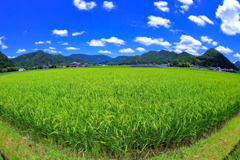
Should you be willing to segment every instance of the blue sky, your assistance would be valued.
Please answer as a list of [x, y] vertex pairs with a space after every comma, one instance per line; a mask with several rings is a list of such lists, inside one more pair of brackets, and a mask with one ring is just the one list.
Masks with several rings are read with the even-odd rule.
[[110, 1], [98, 0], [93, 1], [85, 0], [44, 0], [38, 1], [0, 0], [0, 7], [1, 13], [0, 16], [1, 21], [0, 28], [0, 50], [9, 57], [13, 57], [36, 50], [43, 50], [49, 53], [56, 54], [69, 55], [73, 53], [94, 54], [104, 54], [113, 57], [124, 55], [139, 55], [152, 50], [160, 50], [164, 49], [179, 52], [186, 51], [194, 55], [201, 55], [209, 48], [216, 48], [229, 58], [232, 62], [240, 60], [240, 20], [239, 22], [240, 6], [239, 1], [235, 0], [204, 0], [173, 0], [169, 1], [147, 0], [129, 0], [131, 1], [115, 0]]

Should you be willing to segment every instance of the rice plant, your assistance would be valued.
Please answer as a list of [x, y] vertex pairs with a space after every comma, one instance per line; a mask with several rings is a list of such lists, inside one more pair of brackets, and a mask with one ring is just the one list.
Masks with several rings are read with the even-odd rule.
[[240, 111], [240, 75], [191, 69], [163, 68], [121, 68], [107, 67], [105, 68], [85, 68], [63, 69], [39, 71], [11, 74], [5, 74], [0, 76], [0, 117], [10, 122], [19, 128], [25, 130], [31, 130], [31, 132], [45, 136], [54, 141], [60, 144], [69, 146], [89, 152], [100, 153], [98, 152], [112, 153], [119, 155], [125, 154], [129, 151], [138, 149], [153, 148], [177, 144], [183, 141], [201, 134], [210, 128], [218, 124], [232, 115]]

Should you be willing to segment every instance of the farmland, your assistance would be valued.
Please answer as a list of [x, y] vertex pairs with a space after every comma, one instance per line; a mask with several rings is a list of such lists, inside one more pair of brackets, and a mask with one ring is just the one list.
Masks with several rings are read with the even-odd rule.
[[22, 130], [27, 130], [35, 135], [45, 137], [59, 144], [91, 153], [98, 153], [102, 152], [109, 153], [119, 156], [136, 149], [141, 150], [149, 148], [167, 147], [186, 143], [207, 131], [208, 129], [217, 125], [240, 111], [240, 75], [225, 73], [192, 69], [164, 68], [151, 68], [107, 67], [105, 68], [84, 68], [62, 69], [6, 74], [0, 75], [0, 116], [5, 120]]

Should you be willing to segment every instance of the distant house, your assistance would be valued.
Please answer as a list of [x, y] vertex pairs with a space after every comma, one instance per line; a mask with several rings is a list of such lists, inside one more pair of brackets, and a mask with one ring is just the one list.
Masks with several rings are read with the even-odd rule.
[[48, 65], [44, 65], [43, 64], [42, 69], [48, 69], [50, 67]]
[[160, 65], [149, 65], [147, 64], [143, 65], [137, 64], [139, 65], [129, 65], [132, 67], [165, 67], [165, 64], [164, 66]]
[[89, 67], [90, 65], [86, 63], [84, 64], [83, 64], [76, 62], [72, 62], [69, 67]]
[[72, 62], [70, 65], [70, 67], [81, 67], [81, 64], [77, 62]]
[[86, 63], [81, 66], [83, 67], [90, 67], [90, 65]]
[[25, 71], [27, 69], [21, 68], [17, 71]]
[[218, 71], [222, 71], [221, 67], [210, 67], [210, 70]]

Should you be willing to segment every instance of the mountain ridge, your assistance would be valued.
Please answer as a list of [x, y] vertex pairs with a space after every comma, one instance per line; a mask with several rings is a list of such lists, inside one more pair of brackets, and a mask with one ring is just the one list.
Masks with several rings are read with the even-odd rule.
[[112, 59], [111, 57], [105, 55], [99, 54], [101, 55], [94, 55], [78, 54], [72, 54], [68, 57], [78, 58], [84, 61], [84, 62], [97, 63], [103, 63], [108, 61]]
[[12, 59], [14, 63], [18, 66], [25, 66], [29, 67], [32, 66], [45, 65], [62, 64], [70, 63], [75, 61], [82, 62], [84, 62], [80, 59], [67, 56], [59, 55], [61, 54], [55, 55], [51, 55], [53, 54], [46, 53], [40, 50], [39, 51], [33, 52], [32, 52], [25, 54], [19, 56], [13, 59]]
[[217, 50], [213, 48], [212, 48], [208, 50], [203, 54], [197, 58], [201, 61], [201, 65], [207, 67], [216, 67], [227, 68], [231, 68], [235, 69], [236, 67], [233, 63], [229, 61], [229, 59], [225, 57], [222, 53]]
[[[199, 56], [195, 56], [190, 54], [186, 52], [183, 52], [179, 54], [175, 52], [163, 50], [159, 51], [150, 51], [141, 55], [133, 56], [119, 56], [114, 58], [104, 55], [96, 55], [76, 54], [72, 54], [69, 56], [58, 55], [54, 55], [40, 51], [33, 52], [21, 55], [11, 60], [18, 66], [32, 66], [54, 64], [66, 63], [70, 63], [75, 61], [80, 62], [86, 62], [115, 65], [123, 65], [146, 64], [161, 64], [166, 63], [171, 65], [169, 66], [190, 66], [190, 64], [205, 67], [213, 67], [230, 68], [237, 69], [237, 67], [232, 63], [221, 53], [212, 47], [211, 49], [207, 50], [203, 55]], [[79, 58], [82, 57], [82, 59]]]
[[11, 60], [4, 54], [0, 51], [0, 68], [13, 67], [15, 66], [14, 62]]

